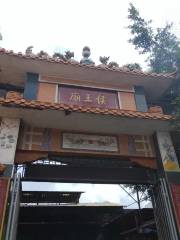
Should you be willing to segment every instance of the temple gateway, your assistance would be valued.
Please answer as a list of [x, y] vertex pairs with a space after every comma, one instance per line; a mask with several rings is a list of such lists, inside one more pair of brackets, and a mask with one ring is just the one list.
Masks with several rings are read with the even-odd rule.
[[[137, 70], [133, 71], [115, 66], [111, 68], [102, 64], [98, 66], [90, 59], [90, 49], [86, 46], [83, 50], [83, 57], [80, 63], [72, 60], [35, 55], [31, 51], [24, 54], [0, 49], [0, 240], [31, 240], [35, 239], [90, 240], [120, 240], [141, 239], [178, 240], [180, 231], [180, 176], [179, 161], [180, 135], [172, 129], [172, 120], [171, 109], [166, 107], [165, 100], [167, 92], [177, 81], [176, 73], [166, 74], [145, 73]], [[42, 182], [61, 183], [125, 184], [140, 185], [146, 185], [151, 199], [153, 208], [141, 209], [128, 209], [121, 205], [105, 204], [82, 204], [79, 200], [83, 192], [77, 191], [41, 191], [30, 191], [23, 188], [29, 181], [36, 185]]]

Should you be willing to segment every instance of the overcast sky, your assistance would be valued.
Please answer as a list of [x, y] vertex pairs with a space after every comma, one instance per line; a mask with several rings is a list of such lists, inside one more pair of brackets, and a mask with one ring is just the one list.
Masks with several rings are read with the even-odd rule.
[[[131, 1], [126, 0], [50, 0], [0, 0], [0, 31], [3, 35], [3, 39], [0, 43], [1, 46], [7, 49], [12, 49], [16, 52], [20, 51], [24, 52], [27, 46], [34, 45], [34, 53], [44, 50], [51, 54], [55, 51], [61, 51], [70, 50], [75, 52], [75, 58], [80, 60], [82, 49], [87, 44], [91, 49], [91, 58], [98, 63], [99, 56], [110, 56], [112, 61], [116, 61], [121, 65], [132, 62], [139, 62], [145, 66], [143, 63], [145, 56], [139, 56], [137, 52], [127, 41], [130, 36], [127, 27], [129, 23], [127, 18], [129, 2]], [[160, 27], [164, 26], [166, 22], [174, 22], [174, 31], [180, 38], [180, 0], [132, 0], [131, 2], [139, 9], [142, 16], [148, 19], [153, 19], [153, 27]], [[108, 201], [122, 203], [124, 204], [124, 199], [127, 199], [127, 205], [131, 200], [127, 198], [125, 193], [117, 186], [107, 185], [109, 186], [99, 185], [71, 185], [70, 189], [86, 191], [86, 195], [83, 195], [81, 201]], [[50, 190], [65, 190], [68, 185], [50, 185], [44, 188]]]
[[[72, 183], [74, 184], [66, 183], [41, 183], [37, 182], [35, 185], [32, 183], [27, 183], [23, 184], [23, 190], [33, 190], [52, 191], [81, 191], [83, 192], [80, 199], [80, 203], [105, 203], [103, 202], [116, 204], [124, 206], [126, 208], [137, 208], [137, 205], [134, 200], [130, 197], [128, 195], [118, 184], [114, 185], [110, 184], [82, 184]], [[140, 203], [142, 207], [147, 206], [151, 206], [148, 201]], [[136, 199], [136, 194], [132, 196]]]
[[[11, 0], [0, 0], [0, 30], [3, 36], [3, 40], [0, 45], [6, 48], [24, 52], [27, 46], [33, 45], [35, 53], [43, 49], [51, 54], [56, 50], [64, 51], [68, 49], [75, 52], [75, 58], [79, 60], [81, 57], [82, 48], [86, 45], [90, 46], [92, 54], [91, 57], [98, 63], [99, 56], [110, 56], [112, 61], [116, 61], [121, 65], [131, 62], [143, 62], [145, 56], [139, 56], [137, 52], [127, 41], [130, 35], [127, 27], [129, 23], [127, 18], [128, 12], [129, 0], [92, 0], [90, 1], [84, 0]], [[174, 22], [174, 31], [180, 37], [180, 0], [132, 0], [131, 2], [139, 9], [142, 16], [153, 21], [153, 25], [157, 27], [162, 27], [167, 22]]]

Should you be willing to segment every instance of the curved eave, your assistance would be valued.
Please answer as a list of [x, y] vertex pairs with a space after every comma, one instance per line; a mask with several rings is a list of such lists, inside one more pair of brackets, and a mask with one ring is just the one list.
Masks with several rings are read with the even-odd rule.
[[162, 131], [170, 129], [170, 121], [172, 118], [171, 116], [160, 114], [144, 113], [128, 111], [116, 110], [82, 108], [75, 106], [70, 106], [59, 104], [53, 105], [49, 103], [42, 103], [35, 101], [28, 101], [28, 102], [23, 99], [14, 101], [9, 99], [0, 99], [0, 109], [1, 117], [21, 118], [25, 123], [39, 127], [50, 128], [56, 128], [64, 130], [73, 131], [93, 132], [109, 134], [145, 134], [149, 135], [154, 133], [156, 131]]
[[57, 60], [50, 58], [41, 58], [34, 55], [23, 55], [22, 53], [16, 54], [11, 51], [7, 51], [3, 49], [0, 49], [0, 82], [10, 83], [15, 85], [16, 84], [20, 86], [24, 86], [24, 80], [26, 76], [26, 72], [31, 72], [38, 73], [41, 75], [52, 76], [56, 76], [57, 78], [83, 81], [84, 83], [89, 82], [102, 84], [111, 84], [116, 88], [128, 85], [131, 86], [137, 85], [144, 86], [148, 100], [155, 101], [169, 88], [175, 79], [175, 73], [170, 74], [166, 74], [146, 73], [139, 71], [128, 71], [121, 68], [117, 69], [111, 69], [98, 66], [93, 66], [85, 65], [77, 63], [69, 62], [65, 62], [61, 60]]
[[68, 114], [72, 112], [91, 113], [95, 114], [108, 115], [123, 117], [131, 118], [146, 119], [168, 121], [172, 119], [172, 115], [166, 115], [158, 113], [142, 112], [128, 110], [114, 109], [110, 109], [96, 108], [72, 105], [70, 105], [59, 103], [55, 103], [43, 102], [35, 100], [30, 101], [22, 98], [18, 99], [14, 98], [4, 99], [5, 98], [0, 98], [0, 105], [6, 106], [9, 107], [18, 107], [37, 110], [55, 110], [64, 111]]

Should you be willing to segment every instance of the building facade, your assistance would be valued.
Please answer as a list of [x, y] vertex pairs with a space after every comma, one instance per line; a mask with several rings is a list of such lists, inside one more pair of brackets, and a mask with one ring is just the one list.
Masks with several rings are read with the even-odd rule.
[[[11, 51], [0, 49], [0, 191], [0, 233], [1, 239], [15, 239], [18, 221], [18, 215], [19, 197], [21, 190], [18, 184], [20, 180], [29, 181], [79, 182], [92, 183], [115, 183], [148, 184], [153, 186], [153, 204], [159, 239], [178, 239], [180, 226], [180, 182], [179, 163], [171, 136], [173, 117], [164, 113], [164, 109], [156, 104], [176, 81], [176, 74], [156, 74], [114, 67], [110, 68], [105, 65], [96, 66], [87, 58], [79, 63], [72, 60], [65, 60], [28, 54], [24, 55], [20, 53], [16, 54]], [[21, 179], [18, 180], [18, 166], [23, 166], [21, 173]], [[47, 164], [41, 164], [46, 160]]]

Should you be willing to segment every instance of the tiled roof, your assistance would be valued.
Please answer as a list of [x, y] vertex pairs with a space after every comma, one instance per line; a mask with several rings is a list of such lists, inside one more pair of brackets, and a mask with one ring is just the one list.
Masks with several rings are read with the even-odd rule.
[[31, 54], [29, 55], [21, 53], [22, 52], [15, 53], [11, 50], [7, 50], [3, 48], [0, 48], [0, 53], [1, 55], [5, 54], [6, 55], [13, 56], [24, 59], [38, 60], [46, 62], [55, 63], [78, 66], [84, 68], [94, 69], [99, 70], [109, 71], [116, 72], [126, 73], [134, 75], [143, 76], [158, 77], [173, 78], [176, 76], [176, 72], [170, 73], [158, 73], [160, 74], [155, 73], [151, 73], [145, 72], [138, 70], [134, 70], [132, 71], [127, 68], [121, 67], [116, 67], [110, 68], [107, 66], [100, 64], [102, 65], [91, 65], [81, 64], [78, 62], [73, 60], [65, 61], [61, 59], [57, 59], [49, 56], [45, 56], [41, 57], [35, 54]]
[[171, 120], [172, 116], [159, 113], [142, 112], [126, 110], [116, 109], [108, 109], [96, 108], [72, 105], [69, 105], [61, 103], [55, 103], [43, 102], [35, 100], [30, 101], [20, 97], [17, 97], [13, 96], [15, 97], [5, 98], [0, 98], [0, 105], [3, 106], [18, 108], [34, 109], [41, 110], [58, 110], [70, 112], [90, 113], [95, 114], [110, 115], [123, 117], [132, 118], [143, 119], [162, 120], [166, 121], [167, 120]]

